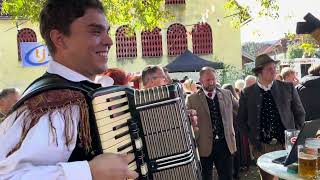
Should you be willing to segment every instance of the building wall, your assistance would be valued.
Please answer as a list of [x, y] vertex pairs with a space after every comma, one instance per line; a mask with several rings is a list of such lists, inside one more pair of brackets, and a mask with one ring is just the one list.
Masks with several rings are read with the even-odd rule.
[[[108, 67], [118, 67], [130, 72], [136, 72], [142, 70], [146, 65], [157, 64], [165, 65], [172, 61], [175, 57], [167, 57], [167, 46], [166, 35], [167, 27], [174, 23], [178, 22], [186, 26], [187, 31], [191, 32], [193, 25], [201, 21], [202, 17], [210, 24], [213, 34], [213, 54], [202, 56], [201, 57], [205, 59], [214, 61], [216, 59], [228, 64], [241, 68], [241, 50], [240, 31], [231, 27], [228, 18], [224, 18], [224, 4], [226, 0], [219, 1], [205, 0], [198, 1], [194, 0], [188, 0], [185, 5], [175, 5], [165, 6], [168, 8], [175, 14], [175, 19], [163, 26], [162, 31], [163, 57], [157, 58], [142, 58], [141, 45], [141, 32], [136, 32], [137, 36], [137, 42], [138, 54], [137, 58], [127, 59], [117, 59], [115, 45], [110, 49]], [[18, 87], [23, 89], [33, 80], [44, 72], [46, 68], [22, 68], [17, 59], [17, 41], [16, 39], [17, 31], [14, 24], [8, 20], [0, 20], [0, 74], [0, 88], [11, 86]], [[43, 41], [39, 33], [38, 25], [29, 23], [27, 23], [20, 26], [20, 28], [28, 27], [33, 29], [37, 34], [38, 41]], [[188, 33], [188, 47], [192, 52], [192, 39], [190, 34]], [[117, 26], [111, 27], [111, 34], [115, 44], [115, 37], [114, 37]], [[7, 31], [6, 30], [12, 27], [15, 27]]]
[[[18, 60], [17, 39], [17, 30], [13, 21], [7, 20], [0, 20], [0, 79], [0, 88], [11, 87], [17, 87], [23, 89], [27, 87], [31, 82], [42, 74], [43, 74], [46, 68], [45, 67], [27, 68], [22, 67]], [[42, 41], [38, 29], [37, 25], [29, 23], [26, 23], [22, 25], [21, 24], [20, 29], [29, 27], [33, 29], [37, 33], [37, 37], [38, 41]]]

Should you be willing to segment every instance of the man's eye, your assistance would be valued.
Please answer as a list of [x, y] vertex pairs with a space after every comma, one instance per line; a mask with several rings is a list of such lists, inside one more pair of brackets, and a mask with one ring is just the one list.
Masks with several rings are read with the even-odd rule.
[[100, 31], [93, 31], [91, 32], [95, 35], [100, 35]]

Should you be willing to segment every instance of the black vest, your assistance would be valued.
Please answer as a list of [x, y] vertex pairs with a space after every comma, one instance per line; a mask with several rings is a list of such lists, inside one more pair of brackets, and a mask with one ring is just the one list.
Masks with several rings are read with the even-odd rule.
[[224, 137], [224, 129], [221, 115], [218, 98], [216, 94], [213, 100], [210, 98], [209, 98], [206, 96], [207, 101], [210, 113], [214, 138], [215, 139], [217, 135], [219, 139], [223, 139]]
[[285, 129], [282, 123], [280, 115], [270, 90], [266, 91], [260, 88], [260, 89], [262, 96], [262, 104], [260, 114], [261, 129], [260, 134], [261, 139], [263, 143], [270, 143], [273, 138], [277, 139], [278, 142], [283, 143], [284, 143], [284, 131]]

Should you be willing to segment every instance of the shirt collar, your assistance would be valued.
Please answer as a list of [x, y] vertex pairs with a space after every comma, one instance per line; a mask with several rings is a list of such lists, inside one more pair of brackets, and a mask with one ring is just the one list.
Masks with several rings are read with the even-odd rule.
[[206, 96], [210, 98], [213, 99], [214, 98], [216, 93], [216, 89], [215, 89], [211, 92], [212, 94], [212, 96], [210, 97], [208, 95], [209, 92], [203, 89], [204, 92]]
[[269, 84], [266, 86], [262, 85], [259, 81], [258, 79], [257, 84], [257, 85], [265, 91], [271, 90], [271, 89], [273, 85], [273, 81]]
[[51, 62], [50, 60], [48, 67], [47, 72], [52, 74], [56, 74], [61, 76], [66, 79], [74, 82], [78, 82], [86, 80], [86, 81], [93, 82], [93, 81], [79, 73], [74, 71], [75, 70], [70, 69], [67, 67], [53, 60]]
[[87, 81], [94, 83], [98, 83], [105, 87], [113, 85], [114, 82], [113, 79], [107, 76], [100, 77], [99, 79], [95, 81], [95, 82], [91, 80], [83, 75], [53, 60], [51, 62], [50, 60], [48, 67], [47, 72], [52, 74], [56, 74], [61, 76], [66, 79], [74, 82]]

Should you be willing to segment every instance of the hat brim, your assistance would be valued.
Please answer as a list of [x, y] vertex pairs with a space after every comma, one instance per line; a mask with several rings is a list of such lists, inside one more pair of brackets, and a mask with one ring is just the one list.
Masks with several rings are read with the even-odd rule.
[[257, 70], [261, 69], [266, 65], [272, 63], [277, 64], [281, 61], [277, 61], [273, 60], [274, 61], [270, 61], [265, 63], [253, 68], [252, 71], [253, 72], [255, 73]]

